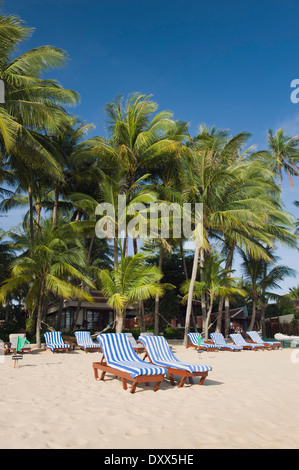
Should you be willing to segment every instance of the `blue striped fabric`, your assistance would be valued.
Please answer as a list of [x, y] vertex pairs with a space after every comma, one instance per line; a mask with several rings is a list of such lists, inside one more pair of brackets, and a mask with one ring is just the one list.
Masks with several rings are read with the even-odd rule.
[[210, 336], [214, 342], [219, 348], [219, 349], [226, 348], [233, 350], [242, 350], [243, 348], [242, 346], [236, 345], [231, 345], [226, 342], [224, 337], [222, 333], [211, 333]]
[[252, 340], [253, 341], [257, 342], [261, 344], [268, 344], [271, 346], [278, 346], [282, 343], [278, 342], [271, 342], [262, 340], [257, 332], [258, 331], [248, 331], [246, 332]]
[[129, 373], [132, 378], [142, 375], [150, 375], [165, 374], [167, 373], [166, 369], [143, 361], [139, 358], [125, 334], [121, 333], [107, 333], [98, 335], [97, 338], [102, 347], [103, 353], [108, 366]]
[[[189, 333], [188, 336], [190, 339], [193, 345], [198, 346], [198, 342], [199, 338], [203, 339], [200, 333]], [[208, 344], [203, 342], [205, 341], [202, 341], [200, 345], [200, 347], [202, 347], [206, 349], [209, 348], [216, 348], [218, 347], [214, 344]]]
[[144, 336], [140, 335], [139, 340], [145, 347], [148, 355], [151, 361], [155, 364], [171, 368], [185, 370], [192, 373], [195, 372], [204, 372], [212, 370], [212, 367], [206, 365], [192, 364], [183, 362], [178, 359], [173, 353], [166, 340], [163, 336]]
[[58, 348], [70, 348], [70, 345], [64, 343], [62, 337], [61, 332], [46, 332], [44, 335], [46, 343], [45, 342], [45, 346], [51, 349], [51, 351]]
[[100, 345], [95, 343], [94, 342], [91, 337], [91, 335], [89, 331], [77, 331], [73, 334], [75, 334], [78, 346], [85, 348], [95, 348], [99, 349], [100, 347]]
[[258, 346], [265, 346], [261, 343], [250, 343], [246, 341], [240, 333], [236, 333], [238, 334], [231, 334], [229, 335], [236, 345], [243, 346], [251, 347], [253, 349]]

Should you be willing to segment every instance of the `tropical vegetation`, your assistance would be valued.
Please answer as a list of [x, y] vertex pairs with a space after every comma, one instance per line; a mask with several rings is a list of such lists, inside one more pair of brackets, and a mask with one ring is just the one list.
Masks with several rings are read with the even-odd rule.
[[[175, 119], [171, 111], [162, 110], [149, 94], [133, 93], [126, 97], [120, 96], [106, 104], [106, 136], [96, 136], [93, 124], [83, 122], [70, 112], [79, 102], [79, 93], [62, 87], [58, 81], [46, 77], [47, 71], [63, 67], [69, 58], [66, 52], [54, 46], [40, 46], [18, 55], [17, 50], [34, 31], [16, 16], [1, 14], [0, 19], [0, 78], [5, 86], [5, 103], [0, 104], [0, 207], [3, 216], [17, 208], [23, 208], [25, 214], [21, 226], [0, 233], [0, 315], [7, 321], [17, 304], [25, 307], [35, 328], [36, 343], [41, 345], [41, 330], [46, 327], [48, 304], [70, 298], [92, 302], [91, 289], [99, 289], [114, 310], [116, 331], [123, 331], [127, 311], [136, 308], [141, 329], [145, 328], [144, 314], [152, 315], [155, 332], [163, 325], [169, 327], [172, 319], [180, 315], [185, 325], [184, 342], [191, 327], [197, 329], [196, 314], [202, 315], [204, 336], [209, 337], [212, 312], [218, 312], [215, 328], [219, 330], [224, 318], [225, 334], [229, 333], [229, 309], [232, 302], [248, 303], [252, 312], [250, 327], [254, 327], [256, 308], [262, 307], [263, 315], [270, 299], [279, 298], [273, 291], [285, 277], [295, 273], [286, 266], [278, 265], [275, 251], [280, 244], [297, 250], [298, 222], [283, 206], [281, 187], [284, 170], [288, 176], [292, 188], [299, 169], [299, 136], [288, 137], [283, 129], [268, 132], [268, 149], [257, 152], [249, 142], [252, 136], [246, 131], [233, 135], [226, 130], [200, 125], [195, 136], [190, 136], [188, 123]], [[168, 236], [162, 229], [165, 219], [157, 218], [156, 232], [149, 231], [147, 241], [131, 235], [135, 232], [126, 228], [135, 221], [135, 230], [143, 223], [147, 229], [149, 211], [153, 203], [162, 203], [171, 208], [174, 202], [182, 209], [188, 204], [193, 236], [176, 238], [171, 230], [177, 221], [171, 212], [168, 220], [170, 228]], [[121, 218], [111, 219], [97, 208], [108, 203], [118, 215], [119, 195], [124, 198], [126, 208]], [[243, 276], [237, 279], [234, 272], [234, 262], [241, 253]], [[203, 208], [200, 221], [195, 210], [196, 204]], [[298, 287], [290, 292], [290, 300], [297, 296]], [[195, 313], [195, 298], [201, 306]], [[104, 236], [97, 237], [99, 226]]]

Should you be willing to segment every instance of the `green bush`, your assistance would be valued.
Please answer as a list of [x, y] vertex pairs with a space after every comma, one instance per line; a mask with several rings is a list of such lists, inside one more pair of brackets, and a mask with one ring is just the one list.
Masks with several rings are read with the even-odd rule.
[[171, 328], [170, 327], [164, 329], [164, 334], [165, 338], [170, 339], [182, 339], [184, 335], [184, 330], [182, 327], [181, 329]]

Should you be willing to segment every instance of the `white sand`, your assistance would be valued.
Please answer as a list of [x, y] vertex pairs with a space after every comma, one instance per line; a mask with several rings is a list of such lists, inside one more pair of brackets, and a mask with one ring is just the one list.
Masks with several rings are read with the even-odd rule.
[[159, 449], [246, 448], [256, 449], [299, 448], [299, 350], [283, 349], [278, 351], [206, 352], [199, 354], [193, 349], [185, 349], [179, 342], [171, 341], [174, 346], [174, 352], [179, 359], [190, 362], [207, 364], [213, 367], [203, 386], [198, 386], [198, 377], [193, 385], [186, 383], [183, 388], [172, 387], [168, 380], [164, 380], [157, 392], [141, 383], [134, 394], [124, 391], [120, 380], [108, 375], [105, 381], [95, 381], [91, 362], [99, 360], [102, 354], [77, 351], [68, 354], [37, 350], [25, 355], [18, 369], [14, 369], [11, 355], [5, 357], [4, 365], [0, 363], [0, 448], [31, 448], [38, 449], [53, 448]]

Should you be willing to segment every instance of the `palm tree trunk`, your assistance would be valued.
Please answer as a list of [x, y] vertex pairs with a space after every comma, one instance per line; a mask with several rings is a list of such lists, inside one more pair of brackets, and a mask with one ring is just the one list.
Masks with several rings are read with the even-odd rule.
[[[218, 312], [218, 316], [216, 326], [216, 332], [220, 333], [221, 332], [222, 320], [222, 316], [224, 300], [224, 296], [221, 296], [219, 302]], [[234, 241], [230, 247], [225, 266], [225, 270], [231, 270], [232, 268], [233, 257], [236, 244]], [[225, 335], [228, 329], [227, 323], [228, 321], [226, 317], [225, 326]], [[231, 274], [229, 273], [226, 275], [228, 276]]]
[[[155, 300], [154, 322], [154, 334], [157, 335], [159, 334], [159, 296], [157, 293]], [[159, 267], [160, 271], [162, 271], [163, 257], [163, 250], [162, 241], [160, 247], [159, 263]]]
[[251, 331], [252, 331], [254, 326], [256, 315], [256, 300], [254, 296], [252, 299], [252, 314], [250, 324], [248, 330]]
[[211, 296], [210, 301], [209, 309], [208, 309], [206, 321], [205, 332], [205, 340], [209, 339], [208, 338], [209, 325], [212, 311], [213, 307], [213, 303], [214, 299], [213, 296]]
[[124, 314], [123, 314], [118, 310], [120, 309], [116, 309], [116, 333], [122, 333], [124, 326]]
[[266, 335], [266, 327], [265, 316], [266, 310], [264, 302], [262, 302], [261, 307], [261, 321], [262, 333], [262, 337], [265, 337]]
[[[183, 268], [186, 281], [187, 280], [189, 279], [188, 274], [186, 262], [184, 252], [182, 241], [181, 239], [180, 241], [180, 249], [183, 266]], [[198, 331], [198, 327], [194, 311], [193, 305], [192, 303], [191, 317], [194, 330], [196, 332]]]
[[53, 227], [56, 225], [58, 212], [58, 205], [60, 190], [60, 180], [57, 180], [56, 182], [55, 197], [53, 209]]
[[39, 228], [40, 219], [41, 215], [41, 206], [38, 204], [36, 204], [35, 207], [37, 216], [36, 217], [36, 228], [35, 230], [36, 240], [38, 240]]
[[114, 269], [116, 269], [118, 264], [118, 241], [116, 236], [115, 235], [114, 242]]
[[225, 298], [225, 337], [228, 338], [230, 331], [230, 302], [228, 298]]
[[[207, 294], [203, 293], [201, 295], [201, 302], [202, 318], [202, 322], [203, 332], [205, 336], [205, 329], [207, 309], [206, 304], [206, 295]], [[203, 281], [203, 274], [204, 260], [205, 256], [204, 249], [201, 248], [200, 251], [200, 277], [202, 283]]]
[[43, 310], [43, 303], [45, 291], [45, 281], [43, 278], [41, 281], [40, 297], [39, 300], [37, 316], [36, 327], [36, 340], [37, 348], [41, 348], [41, 340], [40, 335], [41, 325]]
[[30, 227], [30, 232], [31, 238], [33, 241], [34, 237], [34, 230], [33, 213], [33, 203], [32, 190], [31, 186], [28, 187], [29, 203], [29, 209]]
[[185, 326], [184, 338], [183, 343], [185, 347], [187, 344], [188, 339], [188, 335], [190, 328], [190, 322], [192, 306], [193, 296], [194, 286], [197, 274], [198, 264], [200, 249], [199, 247], [196, 247], [194, 255], [193, 265], [192, 272], [189, 289], [186, 313]]

